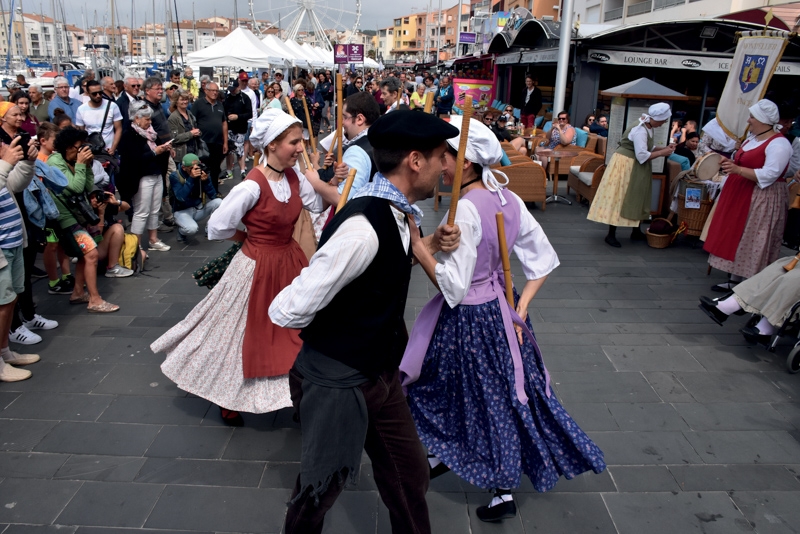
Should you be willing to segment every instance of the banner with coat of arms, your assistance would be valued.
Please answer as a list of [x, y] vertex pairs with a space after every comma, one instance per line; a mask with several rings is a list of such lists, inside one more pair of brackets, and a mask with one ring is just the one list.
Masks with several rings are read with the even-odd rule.
[[779, 63], [789, 38], [789, 32], [776, 30], [742, 32], [739, 40], [724, 89], [717, 108], [717, 121], [726, 133], [733, 139], [743, 139], [747, 132], [749, 113], [749, 108], [764, 96], [776, 67]]

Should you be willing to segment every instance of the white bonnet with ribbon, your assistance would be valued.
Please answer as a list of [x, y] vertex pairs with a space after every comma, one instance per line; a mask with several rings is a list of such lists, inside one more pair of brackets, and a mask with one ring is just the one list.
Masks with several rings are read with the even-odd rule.
[[768, 99], [761, 99], [752, 106], [749, 109], [750, 114], [757, 120], [767, 125], [772, 125], [774, 129], [781, 129], [777, 124], [780, 119], [780, 113], [777, 105]]
[[[485, 125], [474, 119], [470, 119], [469, 128], [469, 135], [465, 153], [465, 159], [470, 162], [481, 165], [483, 170], [481, 178], [486, 188], [493, 192], [497, 192], [501, 200], [501, 204], [505, 206], [506, 202], [501, 191], [508, 183], [508, 177], [500, 171], [492, 171], [489, 167], [500, 162], [503, 156], [503, 150], [494, 133]], [[452, 115], [449, 123], [461, 132], [463, 116], [459, 115]], [[460, 142], [460, 132], [458, 136], [448, 139], [447, 142], [453, 149], [457, 150]], [[495, 173], [501, 175], [505, 180], [504, 184], [498, 181]]]
[[651, 105], [649, 108], [647, 114], [643, 114], [640, 120], [640, 124], [645, 123], [649, 123], [651, 119], [657, 121], [667, 121], [671, 116], [671, 109], [668, 103], [661, 102]]
[[253, 147], [260, 151], [262, 151], [276, 138], [288, 128], [294, 124], [302, 124], [299, 120], [277, 108], [268, 108], [254, 121], [252, 130], [249, 139]]

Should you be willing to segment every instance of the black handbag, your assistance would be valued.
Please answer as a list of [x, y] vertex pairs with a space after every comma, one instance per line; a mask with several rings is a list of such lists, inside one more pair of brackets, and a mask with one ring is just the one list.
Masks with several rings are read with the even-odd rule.
[[104, 152], [106, 148], [106, 144], [102, 135], [110, 109], [111, 101], [108, 101], [101, 126], [100, 131], [90, 133], [87, 138], [86, 143], [91, 145], [92, 154], [96, 154]]
[[195, 155], [197, 155], [200, 160], [205, 160], [209, 159], [211, 155], [208, 146], [205, 141], [198, 137], [194, 139], [195, 143]]

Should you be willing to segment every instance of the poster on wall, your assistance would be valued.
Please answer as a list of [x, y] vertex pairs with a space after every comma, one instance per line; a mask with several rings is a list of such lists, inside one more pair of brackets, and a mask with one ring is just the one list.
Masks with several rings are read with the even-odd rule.
[[489, 105], [492, 98], [494, 86], [494, 81], [490, 80], [464, 79], [457, 78], [453, 80], [455, 100], [455, 105], [462, 107], [468, 96], [472, 98], [473, 103], [473, 107], [484, 107]]
[[[614, 152], [619, 145], [623, 133], [629, 128], [637, 124], [642, 114], [646, 113], [651, 105], [656, 104], [659, 100], [628, 99], [621, 97], [613, 97], [609, 117], [608, 147], [606, 153], [606, 163], [608, 164]], [[654, 146], [667, 146], [671, 121], [666, 121], [662, 126], [654, 130]], [[665, 158], [656, 158], [652, 164], [653, 173], [660, 173], [664, 172]], [[627, 121], [624, 120], [627, 105]]]

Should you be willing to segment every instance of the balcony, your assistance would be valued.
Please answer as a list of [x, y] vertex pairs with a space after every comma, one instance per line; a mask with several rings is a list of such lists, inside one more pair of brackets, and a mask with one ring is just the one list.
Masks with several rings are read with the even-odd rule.
[[685, 4], [685, 0], [654, 0], [653, 6], [653, 10], [657, 10], [669, 8], [674, 6], [681, 5]]
[[648, 13], [652, 11], [652, 6], [653, 0], [645, 0], [647, 1], [635, 3], [628, 6], [627, 13], [628, 16], [632, 16], [645, 13]]
[[613, 9], [605, 12], [604, 22], [609, 22], [609, 21], [621, 19], [623, 17], [624, 7]]

